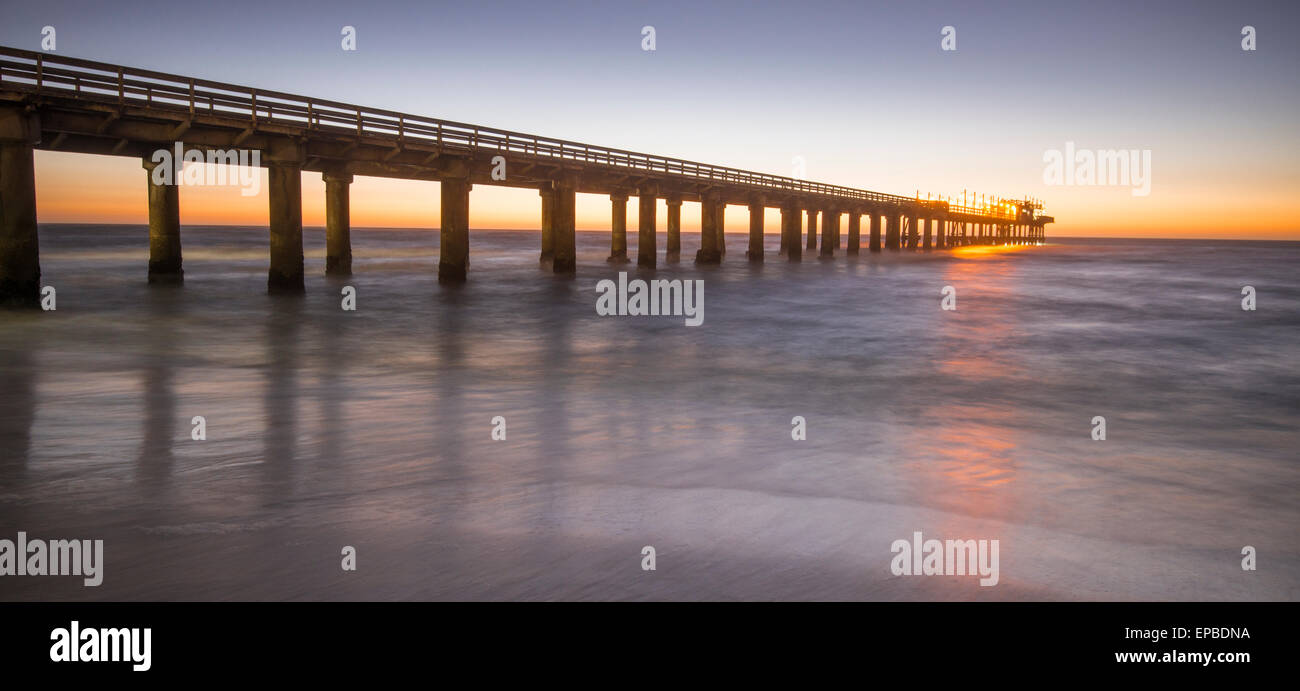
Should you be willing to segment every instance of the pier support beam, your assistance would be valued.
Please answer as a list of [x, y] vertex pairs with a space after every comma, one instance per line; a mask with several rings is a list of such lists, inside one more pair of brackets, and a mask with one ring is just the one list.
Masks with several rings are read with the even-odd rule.
[[936, 224], [935, 246], [939, 249], [943, 249], [947, 247], [946, 236], [946, 226], [947, 222], [943, 217], [935, 220]]
[[807, 209], [807, 240], [806, 249], [814, 251], [817, 247], [817, 231], [818, 211], [814, 209]]
[[554, 250], [552, 262], [552, 271], [557, 274], [574, 274], [576, 270], [576, 199], [577, 181], [569, 177], [554, 181], [554, 200], [552, 206], [552, 226], [554, 237]]
[[666, 229], [667, 233], [666, 260], [670, 262], [679, 261], [681, 249], [680, 231], [681, 227], [681, 212], [682, 200], [674, 195], [666, 198], [667, 216]]
[[779, 256], [788, 256], [790, 233], [787, 232], [787, 227], [786, 212], [787, 204], [783, 203], [780, 207], [781, 217], [780, 229]]
[[350, 184], [354, 181], [351, 174], [340, 172], [327, 172], [322, 175], [326, 190], [326, 275], [347, 276], [352, 274], [352, 255], [350, 239]]
[[725, 202], [719, 201], [717, 215], [717, 228], [715, 238], [715, 246], [720, 258], [725, 258], [726, 252], [725, 219]]
[[919, 235], [921, 231], [921, 224], [924, 222], [917, 216], [913, 215], [910, 220], [908, 229], [906, 245], [908, 249], [917, 249], [919, 242]]
[[469, 209], [469, 194], [472, 186], [467, 177], [448, 177], [441, 180], [440, 256], [439, 261], [438, 279], [440, 283], [460, 283], [466, 280], [469, 257], [469, 238], [468, 231]]
[[175, 184], [160, 184], [155, 180], [154, 171], [160, 164], [145, 158], [142, 162], [147, 177], [149, 213], [149, 236], [150, 256], [148, 266], [148, 283], [183, 283], [183, 275], [179, 212], [179, 186]]
[[539, 190], [539, 195], [541, 199], [541, 243], [539, 263], [548, 264], [553, 260], [554, 252], [554, 242], [553, 207], [555, 196], [554, 188], [547, 182]]
[[901, 232], [902, 216], [898, 214], [889, 217], [887, 226], [885, 248], [891, 250], [900, 250], [901, 242]]
[[788, 200], [781, 208], [781, 232], [788, 262], [801, 262], [802, 248], [800, 241], [801, 227], [801, 212], [797, 204]]
[[[38, 308], [40, 301], [40, 276], [32, 136], [22, 136], [27, 129], [27, 134], [40, 133], [32, 118], [23, 118], [16, 114], [12, 118], [5, 116], [0, 136], [10, 135], [0, 141], [0, 307], [21, 308]], [[20, 131], [6, 132], [11, 126]]]
[[854, 209], [850, 211], [848, 218], [848, 235], [846, 253], [849, 255], [858, 255], [860, 250], [861, 209]]
[[637, 263], [640, 268], [656, 269], [657, 263], [657, 189], [647, 187], [638, 190], [638, 248]]
[[833, 257], [836, 243], [836, 237], [839, 231], [840, 215], [840, 211], [833, 209], [827, 209], [823, 214], [822, 237], [820, 252], [820, 256], [825, 257]]
[[764, 237], [765, 203], [761, 197], [755, 196], [749, 200], [749, 225], [748, 246], [746, 254], [747, 259], [751, 262], [761, 263], [764, 259]]
[[719, 241], [724, 223], [724, 205], [718, 192], [710, 192], [703, 196], [701, 202], [701, 249], [696, 253], [696, 264], [715, 264], [720, 263], [722, 256], [719, 247]]
[[611, 263], [628, 263], [627, 248], [627, 203], [629, 196], [626, 192], [616, 192], [610, 195], [611, 205], [611, 253], [607, 261]]
[[881, 239], [881, 222], [883, 218], [879, 212], [872, 210], [869, 214], [869, 252], [880, 252], [882, 248]]
[[923, 237], [922, 242], [922, 248], [929, 251], [932, 247], [932, 236], [935, 220], [931, 218], [922, 219], [922, 233]]
[[270, 222], [270, 266], [268, 272], [268, 293], [304, 293], [304, 274], [301, 209], [301, 162], [280, 161], [268, 163]]

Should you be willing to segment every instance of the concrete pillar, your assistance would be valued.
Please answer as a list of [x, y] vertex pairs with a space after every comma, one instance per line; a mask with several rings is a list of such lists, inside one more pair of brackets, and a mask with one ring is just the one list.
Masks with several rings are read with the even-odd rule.
[[878, 211], [873, 210], [869, 212], [869, 252], [880, 252], [882, 247], [881, 242], [881, 221], [884, 219]]
[[539, 263], [548, 263], [552, 261], [554, 254], [553, 206], [555, 197], [555, 191], [548, 181], [539, 190], [539, 195], [541, 199], [541, 245]]
[[922, 229], [921, 231], [923, 236], [922, 245], [923, 249], [928, 250], [932, 248], [932, 235], [935, 221], [931, 218], [922, 219]]
[[353, 181], [352, 174], [337, 172], [327, 172], [322, 175], [326, 189], [326, 275], [347, 276], [352, 274], [352, 256], [350, 240], [350, 185]]
[[0, 307], [19, 308], [40, 308], [40, 276], [33, 153], [33, 144], [29, 141], [0, 140]]
[[783, 203], [780, 208], [782, 216], [781, 224], [779, 248], [779, 256], [788, 256], [790, 234], [787, 231], [786, 208], [788, 207]]
[[814, 209], [807, 209], [807, 240], [806, 249], [813, 250], [817, 248], [817, 229], [818, 211]]
[[717, 226], [717, 231], [715, 236], [716, 246], [720, 258], [725, 258], [726, 252], [725, 217], [726, 202], [719, 199], [716, 210]]
[[825, 257], [833, 257], [835, 246], [835, 236], [838, 232], [841, 213], [837, 210], [833, 209], [829, 209], [824, 212], [822, 228], [822, 238], [820, 252], [820, 256]]
[[681, 249], [680, 235], [682, 199], [671, 194], [666, 200], [667, 212], [668, 216], [666, 225], [667, 235], [666, 260], [673, 262], [679, 261]]
[[840, 250], [842, 247], [842, 236], [839, 216], [837, 215], [836, 220], [832, 227], [832, 250]]
[[935, 244], [936, 248], [942, 249], [947, 247], [946, 238], [946, 222], [944, 218], [935, 219], [936, 227]]
[[554, 252], [552, 262], [552, 271], [557, 274], [574, 274], [576, 270], [576, 197], [577, 181], [567, 178], [554, 181], [554, 199], [552, 207], [552, 225], [554, 237]]
[[458, 283], [466, 280], [469, 257], [469, 240], [468, 229], [469, 207], [469, 194], [472, 186], [466, 177], [450, 177], [440, 180], [441, 192], [440, 253], [438, 275], [439, 283]]
[[149, 213], [149, 234], [150, 256], [148, 266], [148, 283], [179, 283], [183, 281], [182, 255], [180, 235], [179, 206], [179, 186], [175, 184], [159, 184], [155, 179], [154, 171], [160, 164], [146, 158], [142, 163], [147, 178]]
[[899, 250], [901, 246], [901, 230], [902, 216], [896, 213], [888, 218], [888, 227], [887, 225], [885, 248], [891, 250]]
[[296, 162], [270, 162], [268, 166], [270, 218], [270, 265], [268, 273], [268, 291], [276, 293], [300, 293], [304, 292], [301, 207], [301, 164]]
[[657, 266], [657, 190], [646, 188], [639, 190], [638, 202], [638, 266], [655, 270]]
[[749, 226], [748, 245], [746, 256], [749, 261], [761, 263], [764, 259], [764, 233], [765, 205], [763, 199], [756, 197], [750, 199], [748, 207], [749, 213]]
[[919, 242], [919, 236], [921, 232], [921, 226], [923, 222], [918, 216], [913, 215], [910, 220], [907, 236], [907, 248], [912, 249], [917, 249]]
[[860, 245], [861, 209], [854, 209], [850, 211], [848, 218], [848, 235], [846, 253], [850, 255], [859, 255]]
[[701, 201], [701, 248], [696, 254], [696, 264], [715, 264], [721, 262], [721, 254], [718, 248], [718, 239], [724, 219], [723, 212], [724, 207], [719, 194], [715, 192], [705, 194]]
[[788, 201], [781, 207], [781, 231], [788, 261], [793, 262], [801, 262], [802, 250], [800, 240], [802, 222], [800, 209], [794, 202]]
[[717, 231], [715, 235], [715, 245], [720, 258], [725, 258], [726, 252], [725, 219], [725, 202], [720, 200], [717, 209]]
[[627, 237], [626, 227], [628, 194], [623, 192], [616, 192], [610, 195], [611, 205], [611, 253], [607, 261], [613, 263], [628, 263], [627, 248]]

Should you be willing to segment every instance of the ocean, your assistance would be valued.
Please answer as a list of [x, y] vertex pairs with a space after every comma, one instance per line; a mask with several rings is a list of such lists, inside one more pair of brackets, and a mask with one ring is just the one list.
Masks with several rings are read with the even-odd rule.
[[[658, 278], [703, 280], [704, 320], [692, 328], [679, 317], [597, 315], [598, 280], [642, 276], [634, 265], [608, 265], [609, 232], [579, 232], [577, 277], [561, 278], [539, 269], [537, 231], [471, 231], [469, 281], [461, 287], [437, 284], [437, 231], [353, 230], [354, 276], [326, 278], [322, 229], [306, 229], [306, 295], [266, 295], [266, 228], [183, 227], [185, 286], [147, 286], [148, 230], [141, 226], [46, 225], [40, 229], [43, 282], [56, 288], [56, 311], [0, 314], [0, 539], [103, 539], [103, 583], [95, 588], [69, 576], [0, 576], [2, 600], [1294, 600], [1300, 597], [1300, 308], [1300, 243], [1052, 238], [1042, 247], [871, 254], [789, 264], [768, 235], [766, 264], [745, 262], [745, 236], [732, 232], [722, 266], [695, 267], [698, 233], [683, 233], [682, 263], [659, 262]], [[998, 580], [990, 587], [972, 575], [896, 575], [894, 545], [924, 539], [998, 541]], [[356, 311], [340, 309], [343, 287], [356, 288]], [[1242, 310], [1243, 286], [1255, 288], [1256, 310]], [[347, 546], [355, 552], [355, 571], [342, 568]], [[948, 285], [957, 309], [941, 308]], [[192, 438], [200, 416], [206, 439]]]

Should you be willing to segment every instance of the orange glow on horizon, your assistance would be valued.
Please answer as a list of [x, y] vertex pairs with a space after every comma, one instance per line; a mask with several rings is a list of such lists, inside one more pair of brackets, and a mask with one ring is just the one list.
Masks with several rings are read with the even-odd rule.
[[[1222, 190], [1213, 198], [1193, 187], [1174, 189], [1151, 203], [1120, 194], [1099, 197], [1094, 190], [1063, 189], [1058, 200], [1047, 202], [1046, 212], [1059, 220], [1048, 227], [1047, 236], [1122, 237], [1300, 240], [1300, 205], [1281, 183], [1276, 190], [1245, 188]], [[134, 158], [37, 151], [36, 160], [38, 217], [42, 223], [148, 224], [145, 170]], [[440, 191], [437, 183], [381, 178], [357, 177], [351, 187], [351, 211], [353, 228], [436, 228], [440, 224]], [[256, 196], [243, 196], [238, 187], [181, 187], [181, 224], [266, 226], [268, 220], [266, 174], [262, 170], [260, 190]], [[538, 230], [541, 200], [535, 190], [477, 185], [471, 193], [471, 227], [477, 229]], [[610, 226], [610, 201], [604, 195], [578, 194], [576, 214], [578, 230], [607, 230]], [[324, 225], [324, 185], [318, 173], [303, 174], [303, 225], [316, 228]], [[742, 206], [727, 206], [725, 218], [727, 233], [744, 233], [748, 227], [748, 210]], [[699, 205], [688, 201], [682, 208], [682, 231], [699, 232]], [[957, 249], [959, 256], [973, 256], [1007, 250], [996, 245]], [[764, 226], [767, 234], [779, 234], [779, 211], [767, 209]], [[628, 231], [637, 229], [636, 198], [628, 202]], [[666, 207], [661, 199], [658, 212], [659, 231], [665, 230]], [[841, 233], [847, 235], [847, 222], [841, 218]], [[864, 220], [862, 234], [865, 245], [868, 225]]]

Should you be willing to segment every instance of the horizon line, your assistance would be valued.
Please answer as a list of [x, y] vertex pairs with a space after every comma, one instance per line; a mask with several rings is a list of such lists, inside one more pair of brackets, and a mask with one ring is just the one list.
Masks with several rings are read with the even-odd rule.
[[[1141, 235], [1124, 236], [1116, 235], [1065, 235], [1051, 234], [1048, 239], [1052, 239], [1091, 240], [1155, 240], [1188, 241], [1257, 242], [1282, 243], [1300, 243], [1300, 239], [1285, 239], [1236, 237]], [[55, 221], [57, 222], [38, 222], [38, 226], [83, 226], [148, 227], [149, 223]], [[350, 231], [440, 231], [440, 227], [426, 226], [351, 226]], [[181, 224], [181, 228], [269, 228], [269, 224]], [[470, 232], [512, 232], [541, 233], [541, 228], [480, 228], [470, 227]], [[592, 228], [577, 228], [574, 232], [585, 233], [610, 233], [612, 229]], [[732, 235], [749, 235], [747, 230], [728, 231], [724, 229], [722, 233]], [[325, 230], [325, 225], [305, 225], [301, 228]], [[765, 232], [763, 236], [779, 236], [780, 232]], [[656, 234], [666, 234], [667, 230], [656, 230]], [[687, 234], [698, 234], [698, 231], [682, 231]], [[635, 230], [629, 229], [629, 234], [636, 234]]]

